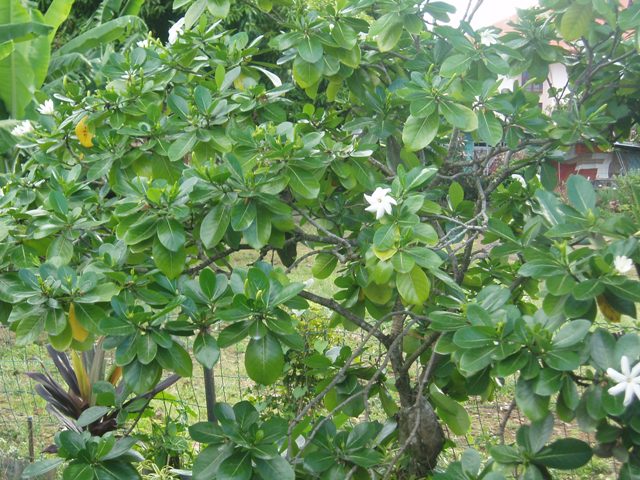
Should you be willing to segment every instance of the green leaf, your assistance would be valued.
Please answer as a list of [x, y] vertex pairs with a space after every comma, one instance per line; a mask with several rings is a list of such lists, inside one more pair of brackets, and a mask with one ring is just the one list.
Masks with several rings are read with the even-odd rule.
[[409, 273], [415, 266], [416, 262], [411, 254], [406, 252], [400, 251], [393, 256], [391, 260], [393, 266], [396, 272], [403, 273]]
[[533, 421], [542, 420], [548, 413], [549, 397], [536, 395], [534, 392], [534, 387], [532, 382], [520, 378], [516, 385], [516, 401], [518, 406], [527, 417]]
[[177, 374], [183, 377], [191, 377], [193, 366], [191, 358], [189, 354], [181, 345], [174, 341], [169, 349], [162, 348], [158, 348], [157, 359], [159, 364], [165, 369], [172, 370]]
[[405, 302], [415, 305], [421, 305], [428, 299], [430, 291], [430, 281], [422, 269], [416, 266], [410, 273], [398, 273], [396, 279], [396, 285], [401, 296]]
[[157, 228], [158, 239], [162, 245], [173, 252], [179, 251], [184, 245], [186, 239], [184, 228], [181, 223], [173, 219], [166, 218], [159, 221]]
[[216, 480], [249, 480], [252, 476], [253, 470], [251, 462], [251, 457], [249, 453], [236, 453], [223, 460], [215, 476]]
[[170, 162], [181, 160], [188, 154], [192, 152], [194, 147], [197, 140], [196, 132], [191, 132], [182, 134], [171, 144], [168, 150], [168, 154]]
[[63, 476], [63, 480], [94, 480], [94, 467], [85, 463], [71, 463], [65, 468]]
[[145, 335], [138, 335], [136, 341], [136, 346], [137, 358], [140, 363], [147, 365], [155, 359], [157, 353], [158, 347], [156, 343], [148, 331]]
[[279, 342], [272, 334], [268, 333], [259, 339], [251, 339], [247, 347], [245, 354], [245, 366], [247, 373], [251, 379], [260, 384], [267, 385], [275, 383], [280, 377], [284, 364], [284, 355]]
[[384, 459], [384, 455], [380, 452], [377, 451], [370, 448], [361, 448], [354, 451], [346, 452], [345, 459], [363, 468], [371, 468], [377, 465], [382, 463]]
[[296, 46], [299, 56], [305, 61], [312, 64], [317, 62], [322, 59], [323, 53], [323, 48], [319, 38], [314, 35], [304, 35], [300, 41]]
[[384, 15], [377, 19], [372, 25], [369, 32], [370, 36], [375, 37], [378, 48], [381, 52], [386, 52], [392, 50], [398, 42], [402, 34], [403, 29], [402, 18], [398, 13], [392, 12]]
[[591, 25], [594, 21], [591, 2], [585, 3], [576, 1], [571, 4], [562, 17], [559, 30], [563, 38], [568, 41], [574, 41], [587, 34]]
[[79, 418], [75, 421], [79, 427], [83, 427], [87, 426], [96, 421], [100, 419], [109, 412], [110, 408], [103, 406], [93, 406], [83, 411]]
[[513, 446], [503, 445], [497, 445], [489, 448], [490, 453], [492, 458], [498, 463], [504, 465], [508, 465], [522, 463], [523, 459], [517, 448]]
[[30, 478], [39, 476], [44, 474], [55, 469], [65, 461], [61, 458], [55, 458], [51, 459], [47, 459], [41, 460], [26, 466], [21, 475], [25, 478]]
[[46, 24], [37, 22], [23, 22], [19, 23], [6, 24], [4, 25], [0, 24], [0, 43], [12, 41], [16, 43], [23, 41], [29, 40], [38, 36], [47, 35], [53, 30], [52, 27]]
[[293, 77], [300, 87], [305, 88], [311, 87], [317, 83], [322, 76], [324, 68], [322, 59], [315, 63], [311, 63], [304, 61], [302, 58], [298, 57], [294, 60], [293, 67]]
[[394, 247], [396, 241], [399, 237], [399, 232], [398, 227], [394, 224], [388, 224], [382, 226], [376, 230], [373, 240], [373, 244], [378, 250], [383, 251], [388, 250]]
[[212, 103], [212, 98], [211, 91], [207, 88], [201, 85], [197, 85], [194, 89], [194, 101], [198, 109], [202, 113], [207, 113]]
[[181, 274], [185, 267], [186, 263], [186, 252], [183, 246], [181, 247], [175, 252], [168, 249], [156, 238], [153, 243], [152, 252], [154, 262], [161, 272], [165, 274], [170, 279], [176, 278]]
[[334, 26], [331, 32], [331, 36], [337, 45], [344, 49], [351, 49], [356, 46], [357, 42], [357, 34], [353, 28], [345, 21], [338, 20], [334, 22]]
[[230, 0], [207, 0], [207, 7], [209, 11], [214, 17], [219, 18], [226, 18], [230, 10]]
[[275, 479], [280, 480], [295, 480], [295, 474], [291, 465], [281, 456], [277, 456], [270, 459], [265, 459], [255, 458], [254, 460], [258, 474], [263, 480], [271, 480]]
[[126, 31], [130, 34], [136, 31], [147, 32], [147, 28], [143, 20], [136, 16], [131, 15], [127, 15], [108, 21], [81, 34], [62, 44], [56, 52], [56, 56], [62, 55], [74, 52], [83, 53], [93, 48], [99, 47], [121, 38]]
[[450, 101], [441, 101], [439, 105], [440, 112], [444, 115], [445, 118], [451, 125], [464, 131], [472, 131], [478, 129], [478, 118], [474, 112], [469, 108], [463, 105]]
[[212, 369], [220, 357], [220, 350], [216, 341], [215, 338], [207, 333], [201, 332], [195, 337], [193, 348], [194, 354], [197, 360], [204, 366], [209, 369]]
[[113, 459], [115, 460], [104, 461], [95, 467], [95, 474], [98, 479], [136, 480], [140, 477], [134, 466], [126, 461], [119, 460]]
[[209, 480], [216, 478], [221, 464], [224, 460], [231, 456], [234, 450], [234, 445], [231, 443], [224, 443], [220, 445], [213, 445], [206, 448], [199, 453], [193, 465], [193, 480]]
[[263, 247], [268, 244], [272, 230], [271, 212], [260, 206], [257, 210], [256, 218], [244, 232], [244, 235], [247, 243], [254, 249], [259, 250]]
[[[26, 106], [32, 101], [34, 91], [40, 88], [46, 76], [50, 58], [50, 43], [48, 35], [41, 35], [29, 40], [17, 43], [13, 42], [3, 42], [2, 52], [2, 60], [0, 60], [0, 99], [12, 118], [24, 118]], [[27, 9], [20, 0], [5, 0], [0, 3], [0, 24], [7, 25], [30, 22], [45, 23], [43, 15], [35, 8]]]
[[567, 188], [567, 193], [570, 203], [579, 211], [584, 214], [586, 214], [596, 206], [596, 195], [591, 182], [581, 175], [572, 175], [568, 180], [566, 184]]
[[327, 253], [321, 253], [316, 256], [314, 263], [312, 267], [312, 272], [313, 276], [319, 279], [325, 279], [329, 277], [337, 266], [338, 259], [335, 255]]
[[300, 282], [295, 282], [288, 284], [281, 288], [271, 288], [268, 304], [270, 307], [274, 307], [290, 300], [297, 296], [304, 288], [304, 284]]
[[291, 166], [288, 170], [289, 176], [289, 185], [294, 193], [305, 199], [309, 199], [312, 200], [317, 198], [320, 190], [320, 185], [318, 181], [315, 177], [312, 172]]
[[224, 348], [234, 344], [242, 340], [248, 335], [250, 326], [252, 322], [246, 321], [240, 321], [226, 327], [221, 331], [218, 337], [218, 344], [220, 348]]
[[590, 446], [584, 442], [573, 438], [563, 438], [555, 441], [543, 449], [532, 458], [533, 461], [546, 467], [558, 469], [569, 470], [576, 469], [588, 463], [592, 456], [593, 452]]
[[68, 212], [68, 203], [63, 193], [58, 190], [52, 190], [49, 195], [49, 202], [53, 210], [58, 213], [65, 216]]
[[440, 75], [444, 77], [452, 77], [466, 72], [471, 64], [471, 58], [466, 55], [460, 54], [456, 54], [446, 58], [442, 64], [440, 68]]
[[226, 203], [219, 203], [210, 210], [204, 218], [200, 227], [200, 238], [206, 248], [213, 248], [219, 243], [224, 236], [229, 225], [231, 217], [230, 209]]
[[50, 4], [44, 16], [44, 22], [53, 28], [49, 35], [50, 42], [53, 38], [58, 28], [68, 17], [75, 0], [53, 0]]
[[588, 320], [575, 320], [567, 323], [558, 330], [554, 336], [552, 344], [554, 348], [558, 349], [571, 347], [584, 339], [592, 325]]
[[439, 392], [436, 386], [432, 384], [429, 389], [429, 395], [436, 407], [438, 415], [456, 435], [465, 435], [469, 429], [471, 424], [469, 416], [466, 410], [455, 400]]
[[494, 146], [498, 144], [502, 138], [503, 132], [502, 125], [493, 112], [482, 108], [481, 110], [477, 111], [478, 123], [478, 134], [481, 140], [491, 146]]
[[610, 284], [605, 288], [618, 297], [635, 302], [640, 302], [640, 282], [634, 280], [626, 279], [618, 284]]
[[448, 193], [448, 197], [451, 208], [454, 210], [457, 208], [464, 199], [464, 191], [461, 185], [457, 182], [452, 182], [449, 187]]
[[402, 134], [402, 140], [407, 149], [411, 151], [421, 150], [430, 144], [434, 139], [437, 134], [439, 126], [439, 118], [437, 114], [433, 114], [427, 117], [415, 117], [410, 115], [405, 123]]
[[249, 227], [250, 224], [255, 220], [257, 213], [257, 209], [255, 203], [250, 199], [241, 199], [231, 208], [230, 219], [231, 227], [236, 231], [242, 231]]

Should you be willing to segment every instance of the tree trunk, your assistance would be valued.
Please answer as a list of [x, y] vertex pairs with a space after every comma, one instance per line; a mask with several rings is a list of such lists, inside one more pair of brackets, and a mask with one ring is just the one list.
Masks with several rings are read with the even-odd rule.
[[401, 408], [399, 415], [399, 440], [401, 448], [405, 449], [405, 453], [410, 460], [408, 473], [413, 475], [417, 478], [422, 478], [428, 475], [436, 466], [438, 457], [442, 450], [446, 438], [433, 408], [425, 398], [421, 396], [419, 400], [410, 406]]

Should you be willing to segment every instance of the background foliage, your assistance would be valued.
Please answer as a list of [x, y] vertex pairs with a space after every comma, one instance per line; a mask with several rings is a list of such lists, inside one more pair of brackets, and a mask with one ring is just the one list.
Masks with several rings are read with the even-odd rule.
[[[242, 348], [248, 377], [262, 386], [294, 381], [285, 369], [300, 361], [310, 389], [290, 411], [260, 413], [250, 401], [212, 406], [209, 420], [189, 426], [190, 437], [203, 446], [193, 463], [194, 478], [418, 478], [433, 474], [445, 444], [443, 425], [462, 436], [471, 425], [464, 403], [472, 396], [491, 399], [506, 377], [516, 376], [514, 403], [531, 422], [519, 430], [514, 445], [493, 445], [487, 464], [473, 451], [436, 474], [448, 478], [550, 477], [553, 471], [579, 468], [595, 453], [620, 459], [620, 478], [636, 478], [640, 469], [639, 404], [610, 395], [611, 369], [620, 370], [623, 356], [635, 364], [640, 356], [640, 337], [618, 326], [625, 315], [635, 321], [640, 284], [629, 272], [638, 257], [636, 221], [625, 212], [603, 215], [592, 185], [581, 176], [568, 179], [565, 201], [555, 193], [553, 162], [577, 141], [606, 148], [629, 133], [637, 122], [639, 4], [623, 8], [613, 0], [546, 1], [523, 15], [512, 31], [497, 38], [469, 27], [470, 10], [458, 29], [444, 24], [453, 8], [442, 2], [341, 1], [334, 4], [279, 1], [180, 0], [173, 5], [185, 13], [166, 42], [150, 35], [139, 14], [141, 2], [109, 2], [74, 36], [52, 51], [53, 31], [67, 15], [72, 2], [56, 1], [44, 12], [11, 0], [0, 14], [9, 78], [29, 80], [4, 90], [6, 163], [0, 182], [0, 319], [14, 331], [19, 346], [47, 337], [55, 363], [70, 388], [67, 399], [46, 375], [37, 375], [39, 391], [66, 426], [49, 450], [58, 456], [31, 466], [28, 476], [61, 466], [67, 478], [138, 478], [134, 464], [142, 459], [134, 430], [151, 397], [179, 378], [194, 374], [193, 357], [208, 376], [224, 348]], [[295, 312], [312, 303], [333, 311], [326, 324], [362, 331], [362, 341], [337, 348], [306, 343]], [[552, 112], [543, 112], [537, 95], [517, 83], [511, 91], [500, 88], [501, 77], [527, 73], [532, 82], [544, 82], [553, 62], [566, 66], [569, 79]], [[595, 445], [575, 438], [552, 439], [556, 421], [576, 421], [585, 432], [595, 433]], [[313, 257], [312, 276], [335, 286], [328, 294], [291, 272]], [[392, 213], [372, 215], [365, 200], [378, 187]], [[37, 107], [45, 98], [55, 101], [52, 113]], [[111, 357], [114, 365], [108, 376], [102, 359]], [[234, 257], [239, 251], [253, 251], [251, 259]], [[472, 142], [487, 147], [474, 155]]]

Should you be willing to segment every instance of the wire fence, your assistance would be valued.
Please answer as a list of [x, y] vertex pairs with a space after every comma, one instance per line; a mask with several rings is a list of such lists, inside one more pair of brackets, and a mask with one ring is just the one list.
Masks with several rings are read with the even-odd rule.
[[[44, 345], [15, 346], [14, 335], [5, 328], [0, 327], [0, 465], [3, 457], [29, 458], [30, 441], [37, 457], [44, 448], [52, 443], [54, 435], [60, 428], [59, 422], [47, 412], [45, 402], [35, 392], [35, 384], [24, 372], [46, 370], [55, 377], [55, 370]], [[443, 456], [445, 462], [456, 460], [464, 450], [469, 447], [486, 452], [487, 447], [502, 442], [513, 444], [518, 427], [528, 422], [513, 403], [515, 387], [511, 378], [491, 400], [482, 400], [475, 397], [464, 404], [471, 418], [471, 427], [465, 436], [457, 436], [447, 431], [448, 436], [455, 446], [446, 450]], [[223, 350], [219, 361], [214, 368], [214, 378], [217, 401], [232, 404], [244, 399], [249, 399], [255, 403], [267, 403], [266, 398], [273, 398], [274, 388], [258, 387], [248, 377], [244, 368], [244, 350], [242, 344]], [[188, 412], [189, 422], [206, 420], [207, 416], [204, 391], [204, 380], [202, 370], [194, 360], [193, 377], [182, 379], [170, 390], [164, 401], [153, 401], [152, 408], [158, 409], [158, 416], [169, 409], [162, 403], [169, 402]], [[611, 459], [595, 458], [580, 471], [563, 475], [559, 478], [579, 478], [602, 479], [615, 478], [619, 465]], [[553, 438], [578, 437], [590, 443], [595, 439], [580, 431], [576, 423], [567, 424], [556, 419]], [[340, 337], [344, 343], [352, 332], [345, 332]], [[30, 437], [29, 425], [32, 421], [32, 441]], [[316, 335], [316, 339], [322, 340], [322, 335]]]

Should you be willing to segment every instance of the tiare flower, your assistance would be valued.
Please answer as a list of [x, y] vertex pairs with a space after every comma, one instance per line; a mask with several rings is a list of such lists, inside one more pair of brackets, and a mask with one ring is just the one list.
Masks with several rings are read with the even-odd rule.
[[392, 189], [379, 187], [370, 195], [365, 194], [364, 196], [369, 205], [365, 210], [376, 214], [376, 219], [380, 219], [386, 214], [392, 214], [392, 205], [398, 205], [395, 199], [388, 194]]
[[149, 39], [148, 38], [144, 38], [146, 39], [137, 42], [136, 45], [141, 48], [145, 48], [149, 47], [150, 43]]
[[480, 32], [480, 42], [481, 44], [486, 46], [490, 46], [498, 42], [498, 36], [495, 32], [490, 29], [486, 29]]
[[625, 256], [616, 256], [614, 259], [614, 267], [619, 274], [625, 274], [631, 270], [634, 266], [633, 261], [629, 258]]
[[185, 19], [186, 18], [182, 17], [169, 29], [168, 34], [168, 44], [174, 44], [178, 39], [184, 32], [184, 27]]
[[607, 368], [607, 375], [618, 384], [608, 389], [608, 393], [612, 395], [618, 395], [624, 392], [624, 399], [623, 403], [625, 407], [630, 405], [634, 401], [634, 396], [640, 400], [640, 362], [638, 363], [631, 369], [628, 357], [622, 355], [621, 362], [621, 371], [619, 372], [611, 368]]
[[41, 104], [37, 107], [37, 110], [40, 114], [45, 115], [52, 115], [55, 113], [55, 109], [53, 101], [51, 99], [47, 99]]
[[30, 121], [26, 120], [17, 125], [12, 129], [11, 134], [18, 137], [26, 135], [30, 133], [34, 130], [33, 126]]

